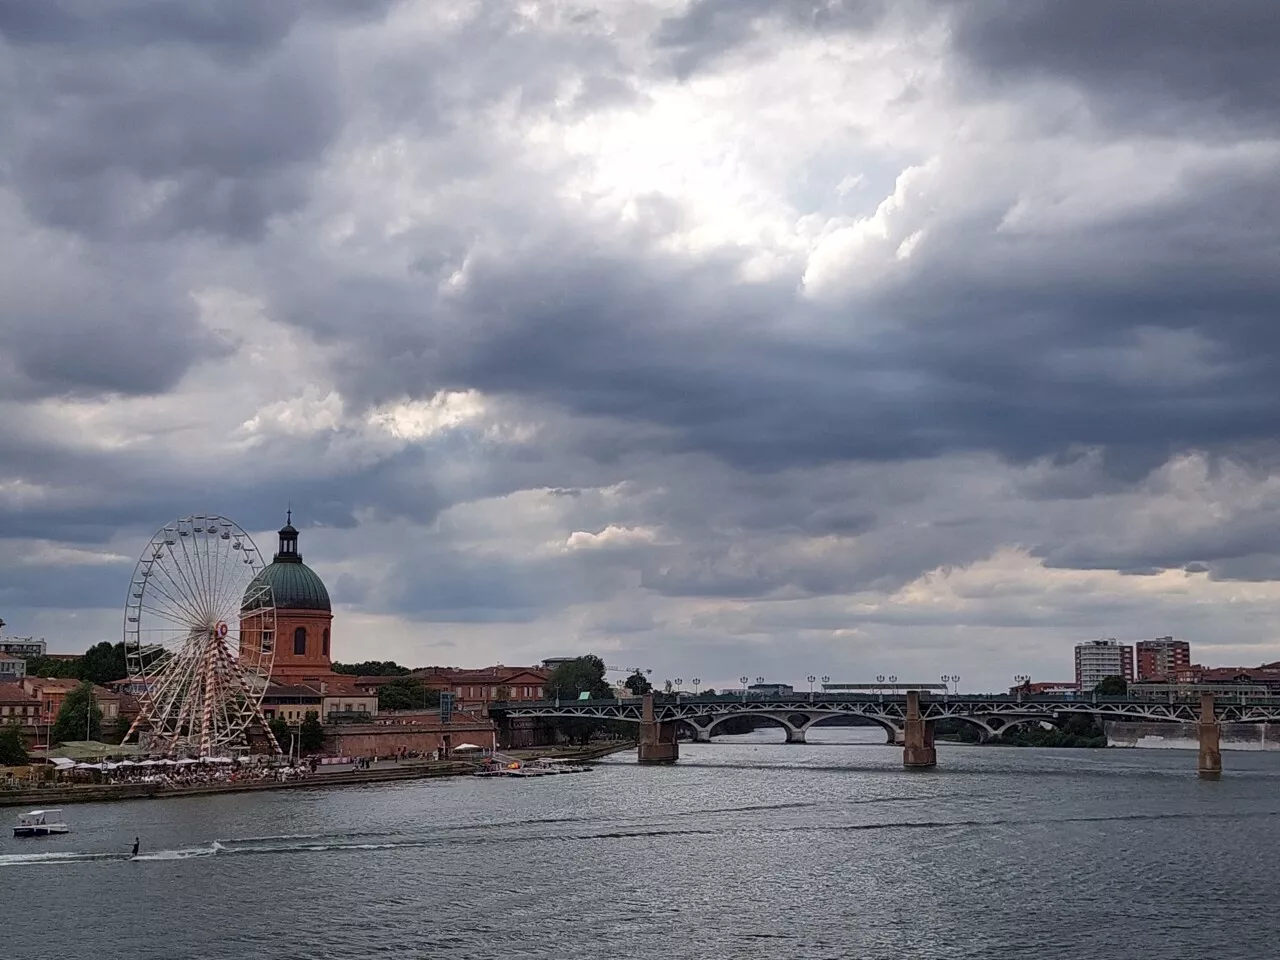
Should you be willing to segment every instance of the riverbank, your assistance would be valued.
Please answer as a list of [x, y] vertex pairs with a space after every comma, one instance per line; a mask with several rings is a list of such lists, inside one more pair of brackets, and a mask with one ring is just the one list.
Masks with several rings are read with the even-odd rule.
[[[326, 770], [325, 766], [303, 777], [282, 781], [268, 780], [207, 783], [177, 786], [158, 783], [100, 784], [43, 786], [34, 789], [0, 790], [0, 806], [59, 807], [78, 803], [103, 802], [139, 799], [159, 799], [276, 790], [324, 788], [467, 775], [475, 770], [475, 763], [460, 761], [406, 761], [399, 763], [365, 769]], [[634, 747], [634, 743], [611, 743], [583, 748], [553, 748], [512, 750], [508, 755], [523, 759], [544, 756], [587, 762]]]

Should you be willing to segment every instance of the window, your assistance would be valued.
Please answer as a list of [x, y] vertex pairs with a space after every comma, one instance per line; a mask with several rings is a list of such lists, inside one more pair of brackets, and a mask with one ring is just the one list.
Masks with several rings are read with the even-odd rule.
[[322, 652], [324, 656], [328, 657], [330, 653], [330, 631], [328, 627], [323, 630], [322, 641]]
[[306, 627], [297, 627], [294, 632], [294, 656], [302, 656], [306, 654]]

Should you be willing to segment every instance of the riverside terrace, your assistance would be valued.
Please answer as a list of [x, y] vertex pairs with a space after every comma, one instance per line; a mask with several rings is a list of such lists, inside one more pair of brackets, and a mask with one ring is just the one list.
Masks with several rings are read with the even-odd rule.
[[559, 700], [492, 703], [488, 709], [502, 743], [513, 718], [579, 717], [639, 723], [639, 758], [642, 763], [668, 763], [678, 760], [677, 725], [684, 724], [692, 729], [696, 741], [709, 742], [717, 726], [732, 717], [749, 716], [770, 720], [785, 728], [788, 743], [804, 743], [807, 729], [835, 717], [859, 717], [884, 727], [890, 743], [903, 745], [905, 768], [936, 767], [933, 725], [939, 719], [957, 719], [976, 725], [985, 739], [1017, 724], [1084, 714], [1102, 718], [1165, 722], [1196, 722], [1199, 734], [1199, 776], [1217, 780], [1221, 775], [1220, 723], [1280, 723], [1280, 698], [1228, 699], [1205, 694], [1196, 702], [1092, 696], [1073, 700], [1050, 695], [946, 695], [908, 689], [904, 694], [799, 694], [739, 697], [650, 694], [640, 698], [609, 700]]

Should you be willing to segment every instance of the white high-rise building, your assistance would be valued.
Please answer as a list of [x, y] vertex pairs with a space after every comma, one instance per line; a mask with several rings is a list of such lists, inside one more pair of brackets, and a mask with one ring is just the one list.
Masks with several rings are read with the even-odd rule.
[[1083, 693], [1091, 691], [1107, 677], [1116, 676], [1132, 682], [1134, 678], [1134, 648], [1130, 645], [1123, 645], [1113, 638], [1109, 638], [1077, 644], [1075, 648], [1075, 676], [1077, 688]]

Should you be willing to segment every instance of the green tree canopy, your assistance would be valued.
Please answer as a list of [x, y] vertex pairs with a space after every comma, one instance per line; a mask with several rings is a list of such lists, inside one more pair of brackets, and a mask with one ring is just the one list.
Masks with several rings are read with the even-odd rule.
[[80, 679], [93, 683], [103, 684], [125, 678], [128, 674], [123, 642], [112, 643], [104, 641], [89, 648], [80, 660], [77, 675]]
[[290, 743], [291, 731], [289, 725], [283, 718], [276, 716], [269, 721], [268, 725], [272, 734], [275, 738], [278, 745], [282, 751], [287, 752], [290, 750]]
[[586, 655], [565, 662], [557, 666], [548, 679], [546, 687], [552, 697], [559, 697], [565, 699], [576, 699], [582, 693], [588, 693], [592, 699], [610, 699], [614, 696], [612, 688], [605, 678], [606, 665], [598, 656]]
[[370, 660], [351, 664], [333, 663], [332, 668], [336, 673], [359, 676], [402, 676], [411, 673], [410, 669], [392, 661], [384, 661]]
[[80, 659], [68, 660], [45, 657], [27, 657], [26, 662], [26, 675], [35, 677], [76, 679], [80, 678]]
[[1123, 677], [1117, 676], [1107, 676], [1095, 687], [1095, 691], [1098, 695], [1105, 696], [1125, 696], [1127, 693], [1127, 682]]
[[26, 765], [29, 759], [18, 725], [10, 723], [0, 727], [0, 765], [7, 766], [19, 766]]
[[317, 711], [307, 711], [300, 728], [300, 750], [307, 753], [313, 753], [322, 749], [324, 737], [324, 730]]
[[86, 740], [100, 740], [102, 732], [102, 712], [92, 695], [91, 684], [82, 683], [66, 696], [53, 725], [50, 736], [52, 741], [59, 742]]
[[635, 672], [628, 676], [623, 685], [633, 696], [642, 696], [653, 691], [653, 687], [649, 680], [638, 668]]
[[419, 679], [408, 677], [398, 677], [379, 687], [378, 695], [379, 710], [413, 710], [432, 709], [439, 706], [439, 691], [428, 690]]
[[[565, 699], [577, 699], [581, 693], [587, 693], [591, 699], [611, 699], [614, 695], [613, 689], [605, 678], [606, 666], [602, 659], [593, 655], [586, 655], [563, 663], [556, 667], [548, 679], [545, 687], [550, 697]], [[580, 719], [563, 718], [556, 721], [557, 729], [571, 740], [586, 744], [592, 735], [605, 727], [605, 722], [597, 719], [584, 718]]]

